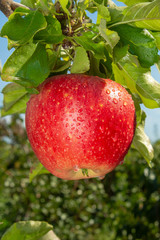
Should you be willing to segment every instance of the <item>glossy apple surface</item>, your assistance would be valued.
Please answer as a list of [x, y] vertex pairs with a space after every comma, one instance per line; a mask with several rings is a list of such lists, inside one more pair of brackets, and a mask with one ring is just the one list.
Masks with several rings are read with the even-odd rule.
[[61, 75], [49, 78], [43, 82], [39, 87], [39, 94], [32, 95], [27, 105], [26, 116], [26, 128], [28, 137], [33, 150], [41, 163], [54, 175], [60, 178], [65, 179], [72, 180], [84, 178], [98, 177], [102, 177], [107, 173], [113, 170], [117, 165], [121, 163], [129, 148], [133, 138], [135, 130], [135, 109], [133, 101], [130, 94], [119, 84], [109, 79], [103, 79], [98, 77], [74, 74], [68, 75]]

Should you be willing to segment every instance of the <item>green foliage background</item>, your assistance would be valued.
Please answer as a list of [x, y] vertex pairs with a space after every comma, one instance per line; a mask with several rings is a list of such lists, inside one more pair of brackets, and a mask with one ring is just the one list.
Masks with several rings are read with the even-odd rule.
[[149, 168], [145, 160], [140, 156], [138, 152], [132, 149], [125, 159], [124, 164], [117, 167], [113, 172], [108, 174], [103, 181], [96, 179], [73, 181], [65, 181], [57, 178], [50, 174], [36, 176], [30, 184], [29, 177], [30, 167], [36, 166], [37, 161], [29, 145], [24, 127], [23, 122], [18, 115], [13, 115], [11, 121], [8, 125], [5, 120], [0, 120], [0, 163], [1, 161], [0, 176], [1, 181], [0, 190], [0, 221], [4, 223], [0, 225], [0, 236], [14, 222], [22, 220], [33, 220], [46, 221], [53, 225], [54, 232], [63, 240], [82, 240], [86, 239], [93, 240], [133, 240], [160, 239], [160, 232], [159, 228], [160, 224], [160, 164], [160, 140], [154, 144], [155, 156], [152, 169]]

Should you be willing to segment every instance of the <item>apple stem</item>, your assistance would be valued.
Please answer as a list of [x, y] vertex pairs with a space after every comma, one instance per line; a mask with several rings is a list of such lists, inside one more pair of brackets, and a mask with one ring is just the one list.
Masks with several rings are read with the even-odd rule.
[[88, 169], [80, 169], [82, 170], [82, 174], [85, 176], [89, 177], [88, 173]]

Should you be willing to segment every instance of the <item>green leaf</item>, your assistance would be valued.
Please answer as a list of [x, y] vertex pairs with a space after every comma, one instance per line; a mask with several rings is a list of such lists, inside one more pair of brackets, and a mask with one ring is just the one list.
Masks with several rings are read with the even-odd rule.
[[157, 48], [160, 50], [160, 32], [151, 32], [151, 33], [155, 39], [156, 41]]
[[67, 8], [68, 0], [59, 0], [60, 3], [65, 13], [69, 16], [71, 16], [71, 15], [68, 9]]
[[12, 82], [16, 82], [26, 87], [36, 87], [45, 80], [48, 76], [50, 71], [49, 67], [48, 58], [46, 51], [45, 46], [40, 44], [36, 45], [37, 44], [29, 43], [31, 44], [23, 45], [16, 49], [6, 62], [2, 70], [2, 80]]
[[151, 168], [151, 160], [153, 159], [154, 155], [154, 151], [149, 139], [147, 135], [145, 134], [144, 129], [144, 121], [146, 116], [144, 112], [143, 111], [142, 118], [142, 122], [141, 124], [137, 126], [135, 134], [133, 141], [133, 144], [135, 148], [139, 151], [144, 158], [145, 158]]
[[97, 19], [97, 24], [100, 24], [101, 20], [101, 19], [105, 19], [107, 23], [108, 22], [111, 20], [110, 13], [107, 7], [103, 6], [104, 5], [99, 5], [97, 8], [98, 12]]
[[50, 174], [50, 172], [40, 163], [39, 162], [33, 170], [32, 168], [29, 175], [29, 179], [31, 183], [33, 179], [38, 175], [46, 174]]
[[159, 55], [159, 59], [156, 65], [157, 68], [160, 74], [160, 57]]
[[[1, 36], [4, 37], [4, 36], [8, 38], [9, 40], [14, 41], [16, 45], [19, 44], [23, 44], [29, 41], [35, 34], [37, 32], [42, 29], [44, 29], [47, 25], [46, 21], [43, 15], [38, 11], [37, 10], [33, 11], [23, 8], [17, 8], [14, 12], [14, 13], [10, 15], [8, 22], [4, 25], [1, 31]], [[16, 28], [16, 32], [15, 30]]]
[[147, 68], [148, 67], [152, 66], [158, 59], [158, 51], [154, 37], [146, 30], [144, 30], [127, 25], [121, 25], [113, 29], [118, 32], [118, 34], [120, 37], [122, 42], [126, 45], [128, 44], [129, 46], [129, 50], [133, 55], [137, 55], [140, 62], [142, 66]]
[[117, 33], [118, 32], [112, 31], [106, 28], [106, 21], [105, 19], [101, 19], [100, 25], [99, 26], [99, 30], [100, 34], [104, 39], [106, 41], [106, 45], [108, 45], [110, 50], [112, 51], [113, 49], [120, 39], [120, 38]]
[[55, 18], [54, 18], [50, 15], [48, 16], [46, 16], [47, 26], [47, 28], [38, 32], [34, 37], [34, 40], [39, 41], [43, 41], [50, 44], [55, 44], [59, 43], [63, 41], [64, 37], [62, 33], [61, 26], [60, 22]]
[[29, 7], [30, 8], [34, 9], [37, 1], [35, 0], [21, 0], [21, 3], [24, 5]]
[[53, 229], [53, 226], [47, 223], [48, 222], [32, 221], [20, 221], [18, 222], [13, 224], [3, 235], [1, 240], [19, 240], [17, 239], [24, 240], [39, 240], [39, 238], [43, 236], [48, 232]]
[[[149, 69], [141, 67], [136, 57], [132, 55], [128, 52], [126, 56], [125, 56], [120, 60], [119, 60], [117, 64], [114, 63], [112, 64], [115, 81], [125, 86], [130, 89], [132, 93], [137, 93], [140, 97], [145, 106], [149, 108], [156, 108], [160, 107], [160, 84], [156, 81], [154, 79], [151, 75]], [[118, 47], [117, 50], [118, 52]]]
[[86, 50], [82, 47], [77, 47], [75, 51], [75, 58], [74, 56], [73, 64], [71, 68], [71, 73], [83, 73], [89, 70], [90, 66], [90, 65], [88, 57]]
[[126, 8], [123, 12], [123, 16], [120, 22], [116, 23], [111, 26], [116, 25], [127, 23], [128, 23], [140, 28], [145, 28], [149, 30], [151, 30], [160, 31], [160, 1], [158, 0], [156, 0], [150, 3], [146, 2], [147, 3], [140, 3]]
[[49, 231], [46, 235], [42, 236], [39, 240], [60, 240], [55, 234], [53, 231]]
[[96, 58], [100, 59], [104, 58], [104, 45], [105, 45], [103, 41], [96, 43], [90, 38], [85, 36], [81, 36], [77, 37], [74, 37], [75, 41], [80, 45], [86, 50], [88, 51], [92, 51], [92, 52], [95, 56]]
[[[135, 4], [145, 2], [152, 2], [152, 0], [123, 0], [123, 3], [129, 6]], [[117, 0], [120, 1], [122, 0]]]
[[29, 99], [29, 95], [25, 88], [15, 83], [11, 83], [4, 87], [4, 88], [2, 91], [2, 92], [4, 95], [3, 105], [4, 105], [3, 109], [1, 111], [1, 116], [5, 116], [10, 114], [19, 113], [25, 113], [26, 107], [26, 103], [27, 103]]

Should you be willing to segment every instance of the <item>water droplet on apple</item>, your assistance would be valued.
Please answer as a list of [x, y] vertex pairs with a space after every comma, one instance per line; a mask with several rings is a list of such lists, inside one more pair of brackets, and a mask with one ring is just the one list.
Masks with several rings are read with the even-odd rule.
[[107, 94], [110, 94], [111, 92], [108, 88], [106, 91]]
[[127, 104], [127, 102], [124, 102], [123, 105], [126, 106]]
[[118, 102], [118, 100], [114, 98], [113, 101], [116, 105]]
[[78, 121], [83, 122], [84, 121], [81, 117], [77, 117], [77, 119]]
[[70, 140], [70, 137], [68, 136], [65, 138], [68, 140]]
[[80, 109], [79, 108], [78, 113], [80, 113], [84, 110], [82, 109]]
[[76, 136], [77, 139], [81, 139], [81, 136]]

